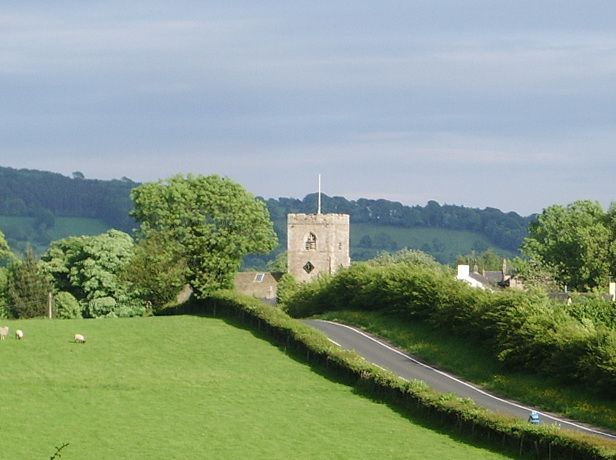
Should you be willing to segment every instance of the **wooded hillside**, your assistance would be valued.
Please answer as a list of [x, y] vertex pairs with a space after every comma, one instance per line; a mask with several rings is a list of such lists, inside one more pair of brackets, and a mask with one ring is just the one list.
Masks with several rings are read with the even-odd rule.
[[135, 226], [127, 214], [132, 207], [129, 193], [137, 184], [129, 179], [115, 180], [105, 180], [87, 179], [76, 173], [72, 179], [57, 173], [43, 171], [0, 167], [0, 215], [33, 217], [43, 221], [52, 217], [87, 217], [101, 220], [111, 227], [129, 232]]
[[[25, 217], [22, 225], [33, 227], [27, 230], [18, 228], [22, 222], [10, 221], [10, 228], [2, 228], [10, 241], [35, 242], [38, 247], [46, 246], [53, 237], [56, 218], [70, 217], [96, 219], [107, 227], [131, 232], [135, 224], [128, 214], [132, 207], [130, 191], [139, 184], [127, 178], [116, 180], [100, 180], [84, 178], [80, 173], [74, 173], [72, 178], [56, 173], [43, 171], [0, 167], [0, 216]], [[376, 200], [368, 199], [348, 200], [343, 197], [322, 195], [322, 212], [350, 213], [352, 223], [374, 226], [384, 229], [395, 227], [402, 229], [436, 229], [472, 232], [484, 238], [492, 247], [516, 253], [527, 232], [527, 228], [534, 216], [523, 217], [514, 212], [505, 213], [495, 208], [478, 209], [429, 201], [425, 206], [410, 206], [382, 199]], [[278, 252], [286, 248], [286, 215], [291, 212], [298, 213], [314, 213], [317, 208], [317, 194], [309, 194], [304, 199], [290, 198], [264, 198], [281, 243]], [[398, 242], [391, 231], [387, 230], [382, 233], [365, 232], [352, 242], [356, 256], [373, 251], [402, 249], [403, 241]], [[429, 247], [417, 247], [432, 253], [438, 253], [440, 237], [429, 241]], [[479, 252], [488, 248], [483, 242], [480, 247], [471, 248]], [[446, 254], [450, 249], [442, 249], [440, 253]], [[443, 256], [445, 262], [451, 258]]]
[[[410, 228], [418, 227], [470, 231], [482, 234], [497, 247], [511, 251], [517, 251], [527, 232], [528, 225], [535, 216], [523, 217], [514, 212], [505, 213], [495, 208], [476, 209], [455, 205], [441, 205], [434, 201], [430, 201], [424, 206], [405, 206], [400, 203], [381, 199], [377, 200], [366, 199], [348, 200], [343, 197], [330, 197], [322, 194], [322, 212], [345, 213], [351, 215], [351, 223], [365, 223]], [[276, 221], [284, 219], [289, 212], [314, 213], [317, 208], [317, 194], [309, 194], [303, 200], [288, 198], [268, 199], [267, 203], [272, 219]]]

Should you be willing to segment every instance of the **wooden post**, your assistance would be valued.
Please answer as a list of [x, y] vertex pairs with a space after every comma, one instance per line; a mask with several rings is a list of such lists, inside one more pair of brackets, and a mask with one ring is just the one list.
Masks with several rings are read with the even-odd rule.
[[49, 319], [52, 319], [52, 307], [53, 297], [51, 292], [49, 292], [48, 295], [48, 315]]

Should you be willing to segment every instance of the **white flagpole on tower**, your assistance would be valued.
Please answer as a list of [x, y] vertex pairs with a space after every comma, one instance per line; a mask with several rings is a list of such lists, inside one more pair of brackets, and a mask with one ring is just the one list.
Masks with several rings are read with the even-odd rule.
[[317, 214], [321, 214], [321, 174], [318, 174], [318, 205]]

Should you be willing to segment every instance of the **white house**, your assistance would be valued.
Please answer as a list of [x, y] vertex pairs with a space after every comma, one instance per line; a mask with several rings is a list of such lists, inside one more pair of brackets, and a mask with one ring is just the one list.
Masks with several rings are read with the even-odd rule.
[[472, 287], [477, 288], [484, 289], [488, 288], [489, 283], [487, 279], [481, 279], [485, 277], [483, 277], [477, 273], [470, 273], [470, 265], [458, 265], [456, 279], [463, 281], [470, 285]]

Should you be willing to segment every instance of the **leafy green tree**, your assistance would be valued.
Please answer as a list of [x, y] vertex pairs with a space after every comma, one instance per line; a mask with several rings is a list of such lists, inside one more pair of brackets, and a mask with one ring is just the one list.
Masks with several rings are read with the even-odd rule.
[[380, 252], [376, 257], [366, 263], [372, 266], [388, 267], [393, 265], [400, 264], [415, 266], [422, 266], [437, 269], [445, 269], [445, 267], [438, 263], [433, 256], [423, 251], [411, 249], [403, 249], [393, 253], [385, 252]]
[[373, 236], [375, 237], [372, 240], [372, 247], [376, 249], [391, 250], [397, 250], [397, 244], [388, 233], [380, 232]]
[[7, 267], [16, 260], [14, 255], [10, 249], [3, 233], [0, 230], [0, 318], [4, 318], [7, 317], [9, 313], [7, 309], [8, 283], [8, 277], [9, 271]]
[[499, 255], [491, 249], [488, 249], [477, 255], [474, 250], [471, 253], [464, 256], [459, 256], [455, 259], [457, 264], [469, 265], [472, 268], [476, 266], [479, 271], [485, 270], [494, 271], [502, 270], [503, 264], [503, 257]]
[[34, 211], [34, 218], [35, 216], [34, 224], [35, 227], [41, 230], [49, 230], [55, 226], [55, 217], [53, 213], [47, 209], [40, 208]]
[[0, 231], [0, 267], [6, 267], [11, 264], [11, 262], [15, 261], [16, 259], [10, 248], [2, 231]]
[[39, 263], [36, 259], [31, 248], [28, 248], [22, 262], [14, 263], [9, 267], [8, 278], [8, 311], [11, 316], [17, 318], [32, 318], [46, 315], [48, 306], [48, 296], [52, 289], [51, 283]]
[[232, 180], [215, 175], [208, 176], [192, 175], [185, 177], [178, 175], [163, 181], [143, 184], [132, 190], [131, 195], [135, 207], [131, 214], [140, 224], [140, 237], [146, 238], [157, 232], [164, 240], [182, 248], [182, 256], [186, 259], [188, 268], [188, 281], [199, 297], [219, 288], [232, 286], [233, 275], [239, 268], [243, 256], [252, 253], [267, 253], [276, 246], [277, 239], [265, 205]]
[[55, 316], [56, 318], [65, 319], [81, 318], [82, 316], [81, 307], [77, 299], [70, 293], [65, 291], [61, 291], [54, 296], [54, 302]]
[[539, 289], [547, 293], [554, 292], [564, 289], [562, 285], [559, 281], [559, 274], [555, 268], [548, 264], [539, 262], [537, 259], [531, 259], [516, 257], [512, 262], [513, 270], [517, 277], [522, 281], [525, 288], [530, 289]]
[[287, 251], [285, 251], [280, 253], [271, 261], [267, 263], [266, 268], [268, 271], [273, 272], [286, 273], [288, 270], [288, 255]]
[[606, 286], [610, 273], [610, 249], [613, 245], [613, 237], [608, 226], [606, 213], [598, 202], [584, 200], [572, 203], [566, 206], [554, 205], [547, 208], [529, 228], [529, 233], [523, 243], [522, 250], [527, 257], [555, 270], [563, 284], [575, 290], [586, 291], [601, 286]]
[[134, 248], [134, 254], [121, 273], [121, 280], [128, 282], [142, 300], [152, 305], [155, 310], [175, 300], [180, 292], [187, 282], [187, 264], [180, 247], [175, 241], [165, 241], [161, 233], [152, 233], [150, 236], [140, 241]]
[[6, 318], [9, 314], [7, 309], [8, 301], [7, 302], [8, 296], [8, 269], [4, 267], [0, 267], [0, 318]]
[[612, 202], [607, 212], [606, 217], [606, 224], [609, 230], [611, 235], [609, 248], [608, 253], [610, 268], [610, 274], [612, 278], [616, 277], [616, 202]]
[[84, 313], [88, 317], [113, 316], [130, 316], [142, 314], [144, 310], [143, 306], [133, 293], [119, 280], [119, 275], [133, 255], [133, 239], [127, 234], [114, 229], [103, 234], [95, 236], [70, 237], [53, 242], [42, 258], [46, 271], [52, 276], [56, 290], [70, 292], [82, 305]]

